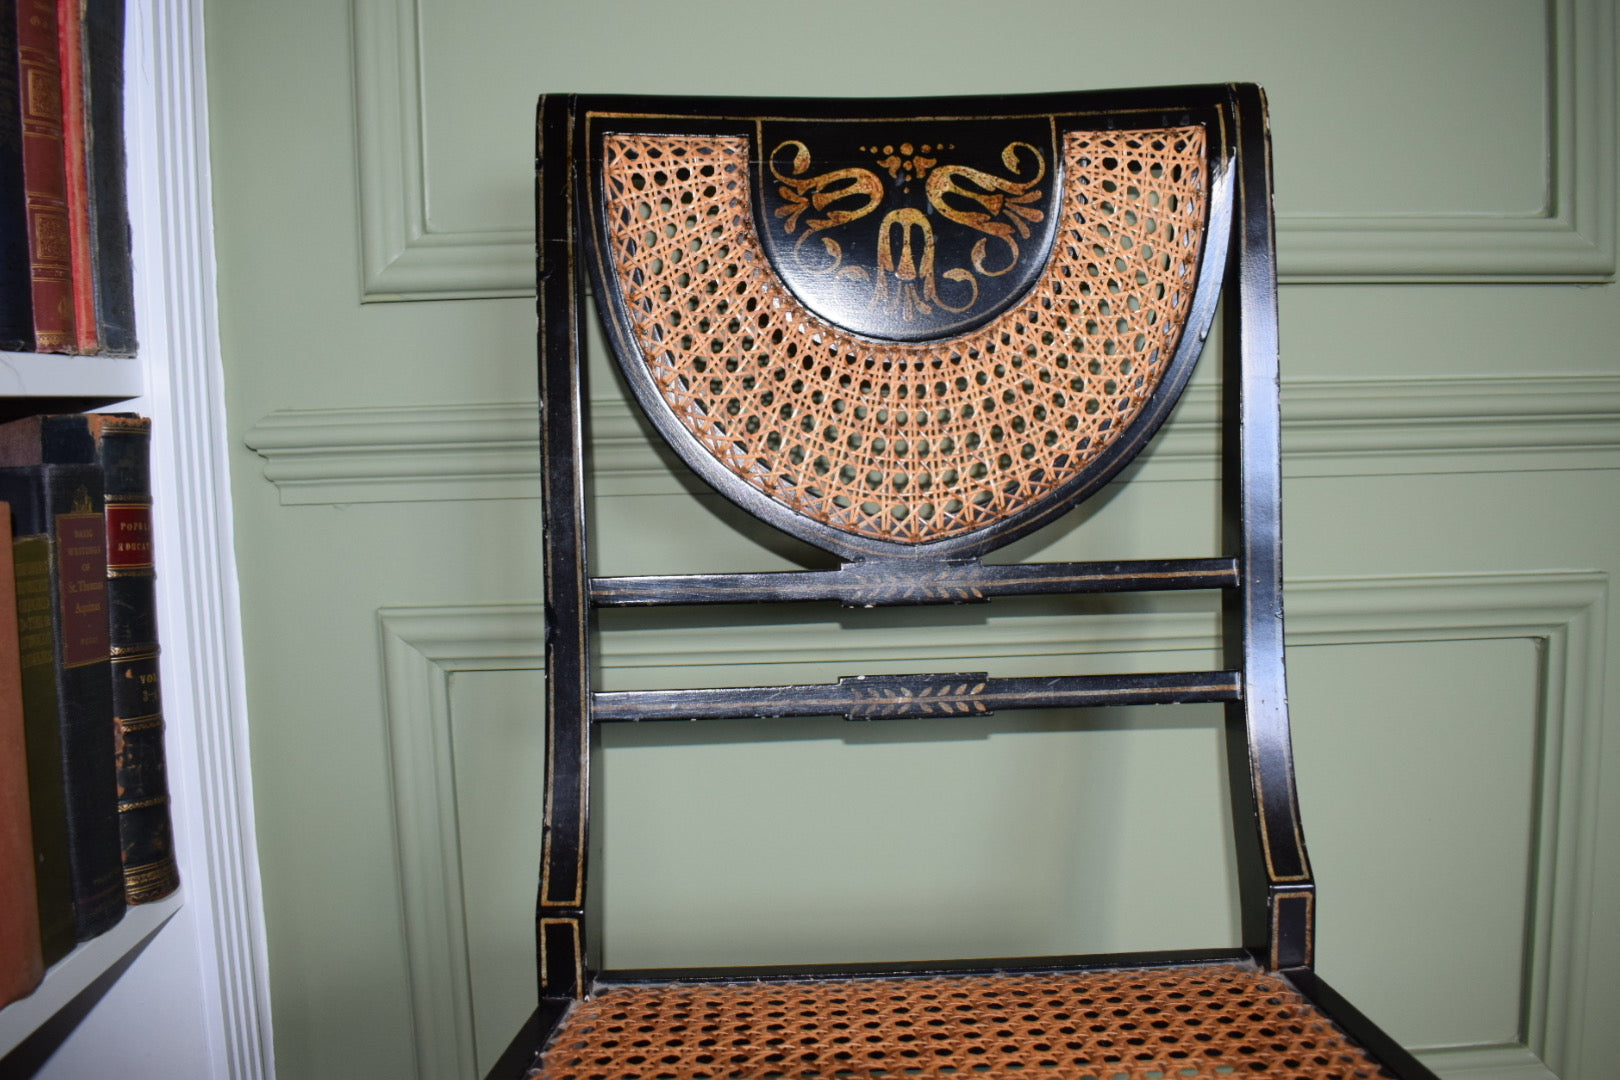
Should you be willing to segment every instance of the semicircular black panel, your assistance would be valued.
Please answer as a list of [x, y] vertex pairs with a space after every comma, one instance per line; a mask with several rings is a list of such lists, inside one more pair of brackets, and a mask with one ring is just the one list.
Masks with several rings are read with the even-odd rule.
[[880, 339], [912, 341], [943, 337], [973, 328], [1007, 308], [1032, 285], [1044, 267], [1056, 226], [1061, 167], [1049, 118], [1034, 117], [988, 123], [941, 120], [878, 120], [842, 123], [775, 121], [760, 125], [757, 214], [762, 245], [783, 282], [810, 311], [851, 332]]

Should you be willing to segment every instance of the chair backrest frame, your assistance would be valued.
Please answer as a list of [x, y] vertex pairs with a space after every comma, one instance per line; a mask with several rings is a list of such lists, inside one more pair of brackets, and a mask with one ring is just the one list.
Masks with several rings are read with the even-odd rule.
[[[1278, 385], [1275, 261], [1264, 94], [1245, 84], [989, 99], [882, 101], [656, 98], [560, 95], [540, 99], [537, 162], [538, 289], [546, 641], [546, 794], [537, 917], [541, 998], [556, 1001], [584, 994], [595, 974], [586, 946], [586, 864], [592, 736], [595, 725], [616, 720], [828, 714], [857, 718], [913, 715], [916, 694], [956, 693], [959, 675], [842, 680], [833, 686], [613, 694], [592, 687], [591, 645], [596, 609], [605, 606], [826, 599], [852, 606], [977, 601], [996, 595], [1179, 588], [1221, 589], [1226, 671], [1150, 676], [1020, 680], [982, 678], [960, 695], [973, 709], [1212, 700], [1225, 703], [1244, 946], [1271, 969], [1303, 969], [1313, 960], [1314, 887], [1301, 833], [1288, 730], [1282, 647]], [[788, 508], [684, 423], [646, 369], [659, 334], [624, 300], [631, 278], [614, 260], [609, 184], [603, 178], [608, 134], [754, 133], [756, 160], [770, 157], [759, 122], [985, 115], [1052, 118], [1100, 132], [1193, 124], [1207, 137], [1207, 224], [1183, 330], [1156, 389], [1099, 455], [999, 518], [940, 537], [852, 527], [836, 514], [805, 515]], [[699, 475], [746, 511], [838, 556], [839, 570], [603, 578], [590, 572], [586, 541], [588, 413], [584, 350], [588, 282], [592, 286], [622, 373], [649, 418]], [[1111, 480], [1166, 418], [1200, 351], [1218, 301], [1224, 309], [1221, 558], [1016, 566], [981, 564], [978, 557], [1051, 521]], [[944, 331], [957, 337], [994, 322], [993, 314]], [[765, 221], [763, 183], [754, 222]]]

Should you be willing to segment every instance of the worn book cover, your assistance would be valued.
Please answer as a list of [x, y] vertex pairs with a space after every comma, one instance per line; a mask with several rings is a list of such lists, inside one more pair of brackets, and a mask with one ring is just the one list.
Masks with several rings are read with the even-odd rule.
[[179, 885], [169, 804], [160, 681], [150, 474], [150, 420], [130, 414], [112, 413], [85, 416], [93, 434], [104, 479], [112, 694], [116, 734], [120, 828], [126, 899], [131, 904], [151, 902], [172, 893]]
[[88, 355], [99, 351], [91, 252], [90, 189], [86, 166], [87, 126], [86, 122], [85, 65], [81, 0], [57, 0], [57, 47], [62, 103], [62, 145], [70, 250], [72, 296], [74, 308], [75, 352]]
[[[29, 592], [25, 597], [19, 574], [19, 604], [38, 605], [40, 618], [24, 639], [23, 692], [31, 745], [36, 733], [43, 739], [47, 701], [54, 703], [62, 798], [67, 826], [67, 856], [75, 937], [83, 941], [112, 927], [125, 911], [116, 804], [115, 747], [111, 704], [106, 589], [105, 531], [101, 477], [96, 465], [41, 465], [0, 467], [0, 499], [11, 504], [14, 540], [42, 538], [47, 556], [44, 591], [35, 576], [28, 579]], [[48, 619], [49, 641], [40, 633]], [[51, 666], [43, 663], [47, 648]]]
[[16, 596], [10, 540], [11, 528], [9, 504], [0, 505], [0, 582], [0, 1007], [26, 995], [40, 983], [44, 969], [37, 898], [22, 696]]
[[130, 219], [128, 213], [124, 113], [125, 0], [85, 0], [83, 26], [85, 69], [86, 156], [89, 191], [91, 247], [100, 351], [107, 355], [133, 356], [137, 349]]
[[0, 0], [0, 350], [27, 351], [33, 348], [30, 258], [24, 182], [19, 71], [16, 32], [16, 0]]
[[71, 234], [68, 219], [66, 170], [64, 157], [61, 70], [58, 55], [56, 0], [16, 0], [16, 28], [27, 235], [30, 255], [31, 297], [36, 351], [71, 352], [76, 348], [72, 275]]

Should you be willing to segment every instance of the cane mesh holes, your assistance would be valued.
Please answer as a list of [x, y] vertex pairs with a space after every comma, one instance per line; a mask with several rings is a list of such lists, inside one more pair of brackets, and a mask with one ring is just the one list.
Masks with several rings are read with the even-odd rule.
[[1188, 314], [1207, 212], [1204, 130], [1197, 126], [1157, 131], [1071, 133], [1065, 137], [1062, 218], [1045, 271], [1022, 300], [977, 330], [939, 342], [878, 342], [845, 332], [800, 304], [769, 267], [753, 227], [746, 139], [727, 137], [608, 135], [605, 184], [611, 264], [650, 376], [675, 416], [706, 451], [749, 485], [801, 515], [847, 533], [906, 544], [944, 539], [994, 524], [1030, 505], [1080, 473], [1131, 425], [1164, 374]]
[[1214, 965], [1102, 972], [747, 983], [669, 984], [612, 987], [575, 1006], [547, 1050], [532, 1080], [875, 1080], [879, 1078], [1021, 1078], [1025, 1080], [1214, 1080], [1227, 1076], [1328, 1080], [1369, 1080], [1386, 1074], [1282, 979], [1244, 966]]

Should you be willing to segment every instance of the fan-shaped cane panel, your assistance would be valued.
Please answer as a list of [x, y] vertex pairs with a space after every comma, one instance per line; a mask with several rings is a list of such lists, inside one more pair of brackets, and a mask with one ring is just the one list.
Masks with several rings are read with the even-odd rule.
[[955, 537], [995, 525], [1050, 497], [1061, 497], [1131, 426], [1158, 387], [1180, 340], [1195, 286], [1208, 209], [1204, 129], [1194, 126], [1167, 130], [1069, 133], [1064, 137], [1061, 215], [1046, 268], [1023, 298], [979, 328], [936, 342], [879, 342], [842, 329], [800, 303], [771, 268], [756, 232], [750, 189], [748, 140], [742, 137], [609, 134], [604, 169], [609, 260], [648, 379], [702, 452], [754, 489], [803, 518], [855, 536], [909, 545]]

